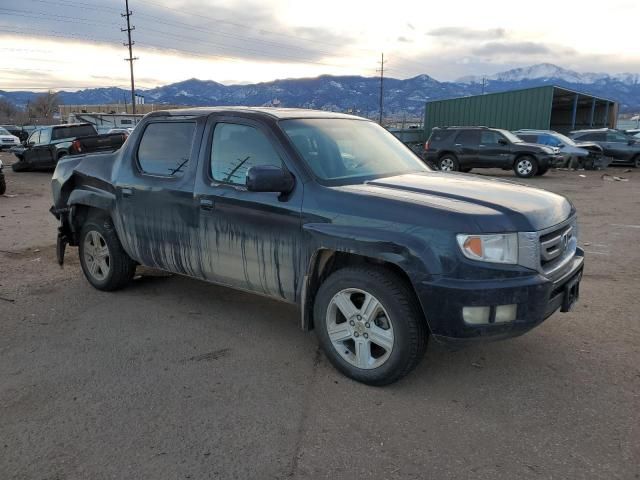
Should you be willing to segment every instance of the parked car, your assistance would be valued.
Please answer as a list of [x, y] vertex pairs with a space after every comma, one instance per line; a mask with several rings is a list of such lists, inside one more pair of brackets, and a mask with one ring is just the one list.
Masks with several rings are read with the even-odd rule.
[[483, 127], [435, 127], [425, 145], [425, 161], [443, 171], [458, 171], [467, 172], [474, 168], [501, 168], [506, 170], [513, 169], [516, 175], [524, 178], [543, 175], [558, 160], [559, 149], [525, 142], [510, 132], [505, 130]]
[[568, 311], [578, 297], [585, 253], [578, 247], [576, 211], [570, 202], [560, 195], [495, 179], [434, 172], [390, 133], [371, 121], [343, 114], [299, 109], [220, 107], [162, 111], [148, 114], [120, 150], [113, 153], [71, 156], [59, 161], [52, 180], [54, 214], [60, 222], [57, 244], [58, 260], [63, 263], [66, 244], [78, 247], [81, 267], [91, 286], [108, 291], [124, 287], [133, 277], [137, 264], [153, 267], [260, 294], [300, 306], [302, 329], [314, 328], [327, 357], [341, 372], [363, 383], [379, 385], [395, 382], [414, 368], [423, 356], [429, 335], [441, 343], [456, 345], [517, 336], [535, 327], [557, 310]]
[[28, 136], [28, 132], [23, 128], [25, 127], [21, 127], [14, 125], [0, 125], [0, 128], [3, 128], [9, 132], [10, 134], [15, 136], [19, 138], [20, 142], [24, 142], [27, 138]]
[[603, 158], [603, 150], [598, 144], [591, 142], [586, 142], [576, 143], [570, 138], [557, 132], [549, 130], [540, 130], [524, 129], [512, 132], [525, 142], [538, 144], [559, 148], [558, 161], [554, 166], [576, 166], [581, 165], [586, 169], [597, 169], [606, 167], [607, 163]]
[[1, 159], [0, 161], [0, 195], [4, 195], [6, 191], [6, 179], [3, 170], [3, 163]]
[[4, 149], [8, 149], [12, 147], [20, 145], [20, 141], [18, 137], [12, 134], [4, 128], [0, 127], [0, 151]]
[[579, 142], [587, 141], [596, 143], [602, 147], [604, 155], [611, 158], [613, 164], [632, 164], [636, 167], [640, 167], [640, 142], [627, 136], [618, 130], [602, 128], [603, 129], [595, 129], [572, 131], [569, 136]]
[[98, 135], [93, 125], [86, 123], [82, 124], [70, 124], [49, 126], [36, 129], [29, 137], [24, 147], [15, 147], [11, 149], [19, 161], [11, 165], [15, 172], [37, 169], [52, 169], [60, 159], [67, 155], [77, 153], [88, 153], [92, 151], [112, 151], [120, 147], [127, 138], [122, 134], [112, 134]]

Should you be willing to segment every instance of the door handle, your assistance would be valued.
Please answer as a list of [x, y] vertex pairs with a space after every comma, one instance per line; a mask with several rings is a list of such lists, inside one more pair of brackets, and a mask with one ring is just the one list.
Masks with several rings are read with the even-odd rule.
[[204, 211], [211, 211], [213, 210], [215, 205], [213, 199], [201, 198], [200, 201], [200, 209]]
[[133, 194], [133, 190], [130, 188], [122, 188], [121, 190], [123, 198], [124, 197], [131, 197]]

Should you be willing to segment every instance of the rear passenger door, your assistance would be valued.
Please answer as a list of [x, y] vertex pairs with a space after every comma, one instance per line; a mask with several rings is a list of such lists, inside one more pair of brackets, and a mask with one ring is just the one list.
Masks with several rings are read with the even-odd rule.
[[459, 163], [462, 168], [472, 168], [479, 165], [478, 154], [478, 148], [480, 137], [480, 130], [462, 130], [457, 135], [454, 142]]
[[511, 166], [511, 145], [500, 133], [489, 130], [483, 130], [480, 134], [479, 154], [480, 166], [487, 167], [498, 167], [505, 168]]
[[252, 166], [269, 165], [287, 169], [297, 177], [295, 169], [274, 133], [267, 125], [246, 118], [221, 116], [211, 118], [205, 134], [207, 149], [201, 156], [195, 196], [200, 208], [199, 225], [200, 234], [198, 246], [204, 279], [293, 302], [301, 281], [301, 259], [303, 248], [301, 240], [301, 212], [303, 185], [298, 180], [293, 192], [287, 195], [270, 192], [249, 192], [246, 187], [246, 173]]
[[124, 247], [131, 257], [141, 264], [191, 276], [201, 276], [194, 250], [198, 240], [198, 212], [194, 205], [193, 188], [198, 154], [204, 121], [188, 117], [175, 119], [160, 117], [145, 124], [141, 133], [122, 155], [116, 182], [117, 229]]

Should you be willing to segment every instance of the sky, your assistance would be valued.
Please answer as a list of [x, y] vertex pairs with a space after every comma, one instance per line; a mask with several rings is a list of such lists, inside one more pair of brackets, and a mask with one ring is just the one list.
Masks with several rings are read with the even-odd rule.
[[[581, 72], [640, 73], [640, 53], [637, 22], [640, 17], [640, 0], [540, 0], [530, 3], [483, 0], [432, 1], [322, 0], [129, 0], [132, 16], [136, 87], [151, 88], [191, 78], [213, 80], [224, 84], [265, 82], [278, 78], [312, 77], [324, 74], [374, 76], [379, 65], [381, 51], [385, 54], [385, 74], [399, 79], [425, 73], [443, 82], [469, 75], [482, 75], [545, 62]], [[124, 0], [0, 0], [0, 90], [74, 89], [112, 86], [129, 87], [129, 71], [125, 41]]]

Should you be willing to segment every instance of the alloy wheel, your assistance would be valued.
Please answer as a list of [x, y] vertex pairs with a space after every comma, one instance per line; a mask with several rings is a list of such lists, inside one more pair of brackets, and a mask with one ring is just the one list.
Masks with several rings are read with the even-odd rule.
[[92, 230], [85, 235], [83, 250], [85, 264], [90, 275], [98, 281], [102, 281], [106, 279], [109, 274], [111, 266], [109, 249], [104, 238], [99, 232]]
[[363, 369], [373, 369], [382, 366], [388, 359], [393, 349], [394, 343], [394, 332], [392, 322], [383, 306], [378, 299], [371, 294], [363, 290], [350, 288], [342, 290], [333, 297], [328, 306], [326, 318], [326, 327], [331, 343], [340, 356], [355, 367]]

